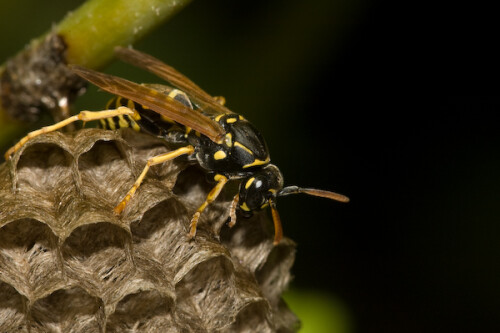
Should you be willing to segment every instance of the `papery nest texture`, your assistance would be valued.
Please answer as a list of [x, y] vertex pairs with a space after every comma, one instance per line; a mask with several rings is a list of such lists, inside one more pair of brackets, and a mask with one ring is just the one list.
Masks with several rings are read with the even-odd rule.
[[205, 210], [199, 222], [196, 238], [191, 241], [187, 236], [191, 217], [212, 187], [201, 170], [178, 159], [151, 168], [144, 182], [121, 216], [114, 215], [113, 208], [128, 191], [149, 157], [172, 150], [165, 142], [147, 135], [126, 130], [112, 131], [86, 129], [68, 134], [55, 132], [42, 135], [31, 140], [0, 167], [0, 332], [292, 332], [297, 330], [298, 321], [280, 297], [291, 279], [290, 270], [294, 260], [295, 244], [286, 237], [277, 247], [272, 244], [272, 224], [265, 211], [248, 219], [240, 218], [232, 229], [227, 226], [230, 202], [237, 189], [237, 183], [229, 184], [220, 197]]

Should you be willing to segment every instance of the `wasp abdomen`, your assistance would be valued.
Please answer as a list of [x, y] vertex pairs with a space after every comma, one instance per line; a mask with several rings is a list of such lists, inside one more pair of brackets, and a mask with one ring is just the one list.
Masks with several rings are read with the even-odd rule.
[[[114, 96], [106, 105], [106, 109], [116, 109], [120, 107], [126, 107], [134, 111], [134, 115], [122, 115], [100, 120], [100, 127], [106, 129], [112, 130], [129, 127], [136, 131], [142, 131], [156, 136], [165, 137], [172, 131], [187, 131], [184, 126], [166, 117], [161, 115], [145, 106], [132, 100], [118, 96]], [[191, 102], [185, 93], [179, 90], [171, 88], [167, 86], [160, 86], [164, 89], [158, 90], [173, 99], [193, 109]], [[151, 85], [158, 89], [157, 85]]]
[[141, 106], [131, 100], [127, 99], [118, 96], [114, 96], [106, 105], [106, 109], [116, 109], [123, 106], [127, 107], [132, 110], [135, 111], [133, 115], [121, 115], [104, 119], [100, 119], [99, 123], [99, 127], [106, 129], [115, 130], [121, 128], [125, 128], [129, 127], [137, 131], [141, 131], [141, 127], [139, 124], [141, 117], [138, 108]]

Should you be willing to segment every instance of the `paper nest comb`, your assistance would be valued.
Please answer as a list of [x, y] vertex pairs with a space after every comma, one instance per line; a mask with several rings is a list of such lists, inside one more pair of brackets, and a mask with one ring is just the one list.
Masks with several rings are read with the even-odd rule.
[[162, 142], [149, 136], [128, 131], [109, 131], [87, 129], [70, 134], [54, 132], [34, 138], [13, 155], [10, 161], [0, 165], [0, 332], [292, 332], [297, 330], [298, 320], [281, 299], [281, 294], [288, 284], [295, 253], [294, 243], [286, 238], [277, 246], [272, 245], [272, 224], [264, 212], [249, 219], [240, 218], [232, 230], [226, 226], [230, 201], [238, 186], [234, 183], [203, 213], [195, 240], [188, 240], [187, 234], [191, 216], [204, 199], [211, 187], [202, 171], [179, 160], [152, 167], [145, 181], [120, 218], [113, 214], [113, 207], [120, 201], [144, 166], [147, 158], [171, 150]]

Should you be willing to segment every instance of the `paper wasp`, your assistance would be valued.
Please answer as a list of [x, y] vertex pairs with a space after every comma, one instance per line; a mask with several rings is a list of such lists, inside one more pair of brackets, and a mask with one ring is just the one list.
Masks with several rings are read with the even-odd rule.
[[347, 197], [333, 192], [294, 186], [284, 187], [282, 174], [276, 166], [270, 163], [270, 158], [267, 146], [263, 138], [253, 125], [244, 118], [226, 108], [222, 97], [212, 97], [185, 76], [156, 58], [133, 49], [120, 47], [115, 50], [117, 57], [126, 62], [151, 72], [169, 83], [174, 87], [154, 84], [137, 84], [124, 79], [74, 65], [69, 66], [75, 73], [103, 90], [115, 95], [104, 111], [83, 111], [74, 116], [55, 124], [30, 133], [5, 153], [6, 160], [27, 141], [35, 136], [59, 129], [76, 120], [86, 121], [99, 120], [102, 128], [111, 129], [128, 127], [157, 136], [169, 142], [181, 145], [181, 147], [173, 151], [149, 158], [146, 165], [132, 187], [115, 209], [115, 214], [121, 214], [141, 184], [151, 166], [185, 155], [190, 162], [196, 163], [208, 173], [216, 184], [191, 219], [189, 237], [194, 238], [196, 231], [197, 223], [201, 214], [208, 205], [217, 198], [226, 183], [230, 180], [240, 180], [239, 192], [235, 195], [230, 207], [230, 228], [236, 223], [236, 210], [242, 211], [245, 216], [270, 205], [275, 229], [274, 244], [278, 244], [282, 237], [282, 226], [276, 206], [276, 198], [290, 194], [303, 193], [344, 202], [350, 201]]

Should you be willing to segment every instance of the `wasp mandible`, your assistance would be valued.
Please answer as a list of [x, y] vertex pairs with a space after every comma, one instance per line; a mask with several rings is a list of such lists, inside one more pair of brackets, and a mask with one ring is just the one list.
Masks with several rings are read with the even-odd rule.
[[270, 206], [275, 229], [274, 244], [278, 244], [283, 236], [282, 226], [276, 205], [277, 198], [285, 195], [301, 193], [343, 202], [350, 201], [346, 196], [329, 191], [293, 186], [284, 187], [283, 177], [279, 169], [271, 163], [268, 148], [262, 136], [254, 126], [242, 116], [231, 111], [227, 108], [223, 97], [212, 97], [185, 76], [170, 66], [151, 56], [130, 48], [116, 47], [115, 52], [117, 57], [126, 62], [151, 72], [171, 84], [172, 86], [153, 84], [137, 84], [121, 78], [74, 65], [68, 65], [75, 73], [103, 90], [115, 95], [108, 103], [105, 111], [82, 111], [76, 115], [50, 126], [31, 132], [5, 153], [6, 160], [30, 139], [41, 134], [57, 130], [73, 122], [80, 120], [85, 122], [99, 119], [101, 128], [114, 130], [120, 128], [127, 127], [159, 137], [170, 143], [179, 144], [181, 147], [173, 151], [149, 158], [142, 172], [128, 192], [114, 210], [116, 214], [121, 214], [141, 184], [151, 166], [163, 163], [183, 155], [192, 163], [196, 163], [210, 175], [215, 185], [191, 219], [189, 237], [194, 239], [199, 218], [206, 207], [218, 197], [228, 180], [240, 180], [239, 192], [235, 195], [230, 207], [230, 228], [236, 223], [236, 211], [240, 210], [246, 215]]

